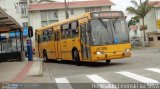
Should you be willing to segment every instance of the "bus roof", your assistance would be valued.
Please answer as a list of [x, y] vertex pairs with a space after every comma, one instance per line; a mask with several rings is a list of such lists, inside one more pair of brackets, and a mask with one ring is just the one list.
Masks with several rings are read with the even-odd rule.
[[[46, 26], [36, 29], [36, 31], [39, 31], [39, 30], [45, 30], [45, 29], [53, 28], [53, 27], [58, 26], [59, 24], [64, 24], [68, 22], [71, 22], [71, 21], [77, 20], [81, 18], [85, 18], [85, 17], [92, 17], [92, 18], [96, 18], [96, 17], [94, 17], [94, 14], [96, 14], [96, 13], [103, 13], [103, 15], [105, 15], [104, 12], [106, 12], [106, 14], [108, 14], [107, 16], [109, 17], [112, 17], [112, 18], [114, 17], [117, 18], [117, 17], [124, 17], [123, 12], [122, 11], [98, 11], [98, 12], [87, 12], [87, 13], [82, 14], [78, 16], [75, 16], [65, 20], [63, 20], [52, 24], [54, 24], [46, 25]], [[111, 14], [110, 16], [109, 14]], [[112, 15], [112, 16], [111, 16]], [[115, 15], [115, 16], [114, 16]], [[97, 18], [98, 18], [98, 17]]]
[[37, 29], [35, 30], [40, 30], [52, 28], [52, 27], [57, 26], [60, 24], [64, 24], [68, 22], [76, 20], [82, 18], [86, 17], [90, 15], [90, 12], [87, 13], [83, 14], [80, 14], [82, 15], [72, 17], [68, 19], [57, 22], [49, 25], [47, 25], [43, 27]]

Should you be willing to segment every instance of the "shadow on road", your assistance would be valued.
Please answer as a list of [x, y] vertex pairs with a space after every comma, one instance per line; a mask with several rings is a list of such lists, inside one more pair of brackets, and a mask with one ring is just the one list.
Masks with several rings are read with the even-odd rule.
[[[112, 66], [116, 66], [128, 64], [130, 63], [126, 63], [122, 62], [124, 63], [116, 62], [112, 62], [109, 64], [108, 64], [104, 61], [105, 62], [101, 61], [103, 62], [81, 62], [81, 65], [79, 66], [93, 67], [101, 67]], [[65, 60], [61, 61], [50, 60], [50, 61], [46, 63], [51, 63], [62, 64], [71, 65], [75, 65], [76, 66], [75, 62], [71, 61], [63, 61]]]

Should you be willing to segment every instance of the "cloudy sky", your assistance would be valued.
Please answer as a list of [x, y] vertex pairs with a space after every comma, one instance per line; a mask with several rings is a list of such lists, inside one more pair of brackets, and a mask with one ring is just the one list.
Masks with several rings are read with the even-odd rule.
[[[131, 15], [126, 12], [126, 7], [128, 7], [128, 6], [132, 6], [132, 3], [130, 2], [131, 0], [111, 0], [112, 2], [116, 4], [114, 6], [112, 6], [112, 10], [118, 10], [118, 11], [123, 11], [124, 13], [127, 16], [127, 20], [129, 20], [134, 15]], [[69, 1], [85, 1], [85, 0], [69, 0]], [[63, 2], [64, 0], [55, 0], [55, 1], [60, 1]], [[150, 1], [160, 1], [160, 0], [150, 0]], [[138, 3], [140, 0], [136, 0]], [[144, 1], [144, 0], [141, 0]], [[67, 0], [68, 1], [68, 0]]]

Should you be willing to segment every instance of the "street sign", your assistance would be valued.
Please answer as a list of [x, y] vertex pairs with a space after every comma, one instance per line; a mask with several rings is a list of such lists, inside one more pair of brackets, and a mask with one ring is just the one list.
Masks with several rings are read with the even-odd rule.
[[160, 19], [157, 20], [157, 26], [159, 30], [160, 28]]

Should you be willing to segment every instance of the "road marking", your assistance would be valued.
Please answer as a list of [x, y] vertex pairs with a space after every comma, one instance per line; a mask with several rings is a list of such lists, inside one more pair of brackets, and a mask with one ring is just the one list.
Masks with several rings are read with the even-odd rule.
[[[98, 88], [103, 89], [108, 89], [112, 88], [117, 89], [117, 87], [113, 85], [113, 84], [108, 81], [97, 75], [85, 75], [95, 83], [97, 84]], [[93, 88], [94, 88], [94, 87], [93, 86]]]
[[144, 70], [147, 70], [152, 71], [158, 73], [160, 73], [160, 69], [156, 68], [149, 68]]
[[159, 82], [156, 80], [145, 77], [137, 74], [125, 71], [120, 71], [122, 72], [115, 72], [125, 76], [136, 80], [144, 83], [160, 83], [160, 82]]
[[56, 84], [57, 82], [58, 89], [73, 89], [69, 82], [66, 78], [55, 78]]

